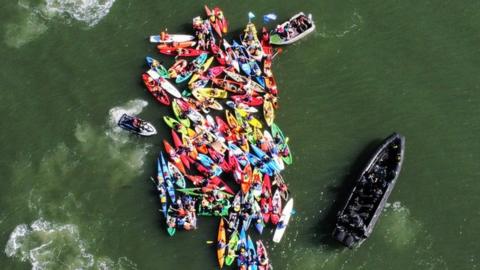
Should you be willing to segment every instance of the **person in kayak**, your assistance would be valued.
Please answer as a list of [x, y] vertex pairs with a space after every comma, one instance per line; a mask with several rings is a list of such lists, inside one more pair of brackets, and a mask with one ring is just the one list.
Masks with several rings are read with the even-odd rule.
[[176, 218], [172, 217], [170, 217], [167, 222], [167, 226], [170, 228], [175, 228], [176, 226]]
[[235, 252], [235, 247], [232, 247], [228, 249], [228, 254], [227, 256], [234, 258], [238, 257], [238, 256]]
[[183, 226], [184, 230], [188, 231], [193, 229], [192, 225], [190, 225], [192, 224], [188, 222], [184, 222]]
[[170, 37], [168, 33], [168, 29], [166, 27], [165, 30], [160, 33], [160, 37], [161, 41], [166, 41]]
[[227, 244], [221, 239], [220, 239], [217, 244], [217, 249], [222, 249], [227, 247]]
[[248, 254], [244, 246], [242, 245], [240, 248], [239, 254], [239, 258], [238, 256], [239, 261], [243, 263], [244, 265], [248, 257]]
[[279, 186], [278, 185], [280, 191], [286, 195], [288, 195], [289, 192], [288, 187], [285, 183], [280, 183]]

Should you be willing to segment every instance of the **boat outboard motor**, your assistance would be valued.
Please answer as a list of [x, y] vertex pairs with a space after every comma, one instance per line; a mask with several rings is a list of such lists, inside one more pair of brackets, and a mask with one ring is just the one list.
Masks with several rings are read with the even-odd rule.
[[341, 227], [337, 227], [336, 232], [334, 236], [335, 239], [341, 242], [343, 242], [343, 241], [346, 236], [346, 234], [343, 228]]

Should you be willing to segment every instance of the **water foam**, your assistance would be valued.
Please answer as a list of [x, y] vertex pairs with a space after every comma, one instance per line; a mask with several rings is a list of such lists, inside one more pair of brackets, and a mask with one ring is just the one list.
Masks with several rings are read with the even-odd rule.
[[89, 26], [93, 26], [97, 24], [100, 20], [108, 14], [115, 0], [46, 0], [45, 6], [43, 8], [43, 13], [47, 15], [47, 17], [54, 17], [58, 15], [61, 16], [74, 19], [85, 23]]
[[31, 13], [21, 17], [20, 21], [16, 23], [10, 23], [5, 25], [5, 41], [8, 46], [15, 48], [19, 48], [28, 43], [36, 39], [48, 30], [48, 28], [43, 20], [35, 13]]
[[115, 1], [116, 0], [45, 0], [41, 2], [30, 0], [18, 0], [18, 11], [19, 17], [18, 21], [12, 22], [5, 24], [5, 41], [8, 46], [18, 48], [38, 38], [48, 30], [48, 22], [61, 18], [63, 23], [69, 24], [73, 20], [83, 23], [89, 27], [92, 27], [99, 23], [109, 12]]
[[93, 255], [87, 252], [84, 243], [80, 238], [78, 229], [75, 225], [69, 224], [54, 224], [41, 219], [34, 222], [30, 225], [22, 224], [17, 226], [10, 235], [9, 239], [5, 248], [5, 252], [8, 257], [14, 257], [19, 259], [24, 262], [30, 262], [32, 266], [32, 270], [49, 269], [56, 268], [62, 266], [69, 269], [80, 269], [91, 268], [94, 264], [94, 260]]
[[121, 257], [115, 262], [107, 257], [97, 257], [87, 251], [87, 246], [84, 240], [82, 240], [77, 226], [73, 224], [58, 224], [47, 221], [43, 219], [38, 219], [30, 225], [24, 224], [18, 225], [11, 233], [5, 248], [5, 254], [9, 257], [16, 258], [23, 262], [29, 262], [32, 266], [32, 270], [59, 269], [137, 269], [136, 264], [125, 257]]
[[411, 217], [410, 211], [407, 207], [402, 205], [401, 202], [398, 201], [393, 203], [387, 203], [384, 210], [385, 212], [382, 218], [380, 228], [384, 229], [382, 231], [386, 242], [389, 243], [398, 248], [403, 248], [409, 246], [414, 245], [417, 238], [417, 234], [421, 231], [422, 227], [421, 223]]

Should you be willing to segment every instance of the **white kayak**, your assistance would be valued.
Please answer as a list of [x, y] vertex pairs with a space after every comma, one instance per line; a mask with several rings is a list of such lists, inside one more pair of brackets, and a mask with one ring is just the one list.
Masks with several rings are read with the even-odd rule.
[[194, 40], [195, 37], [191, 35], [179, 34], [168, 34], [166, 37], [166, 39], [162, 40], [160, 35], [151, 35], [149, 39], [151, 43], [167, 43], [180, 42], [184, 42]]
[[289, 222], [289, 220], [291, 216], [293, 208], [293, 198], [291, 198], [286, 204], [282, 212], [282, 214], [279, 222], [277, 225], [273, 238], [273, 242], [279, 243], [281, 240], [283, 236]]
[[177, 98], [181, 98], [182, 97], [181, 94], [177, 88], [170, 82], [168, 80], [161, 77], [158, 79], [160, 86], [173, 96]]
[[146, 72], [153, 80], [158, 81], [160, 77], [161, 77], [159, 73], [152, 69], [150, 69]]
[[259, 111], [256, 108], [252, 107], [251, 107], [243, 103], [236, 104], [236, 103], [230, 100], [228, 101], [226, 101], [226, 105], [233, 109], [234, 109], [238, 108], [250, 113], [255, 113]]

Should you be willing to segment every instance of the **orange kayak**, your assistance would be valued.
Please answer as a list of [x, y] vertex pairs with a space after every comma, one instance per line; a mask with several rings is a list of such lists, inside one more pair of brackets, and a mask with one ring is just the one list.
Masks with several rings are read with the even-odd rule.
[[218, 261], [220, 268], [222, 268], [224, 264], [225, 257], [226, 241], [226, 233], [224, 225], [224, 221], [222, 217], [221, 219], [218, 231], [217, 242], [217, 253]]
[[159, 50], [167, 48], [184, 48], [193, 47], [196, 43], [196, 41], [183, 41], [185, 42], [181, 42], [165, 43], [157, 45], [157, 47]]
[[165, 149], [165, 150], [170, 157], [171, 160], [176, 167], [184, 174], [186, 174], [186, 171], [184, 166], [181, 160], [179, 155], [178, 155], [173, 147], [164, 139], [163, 142]]

